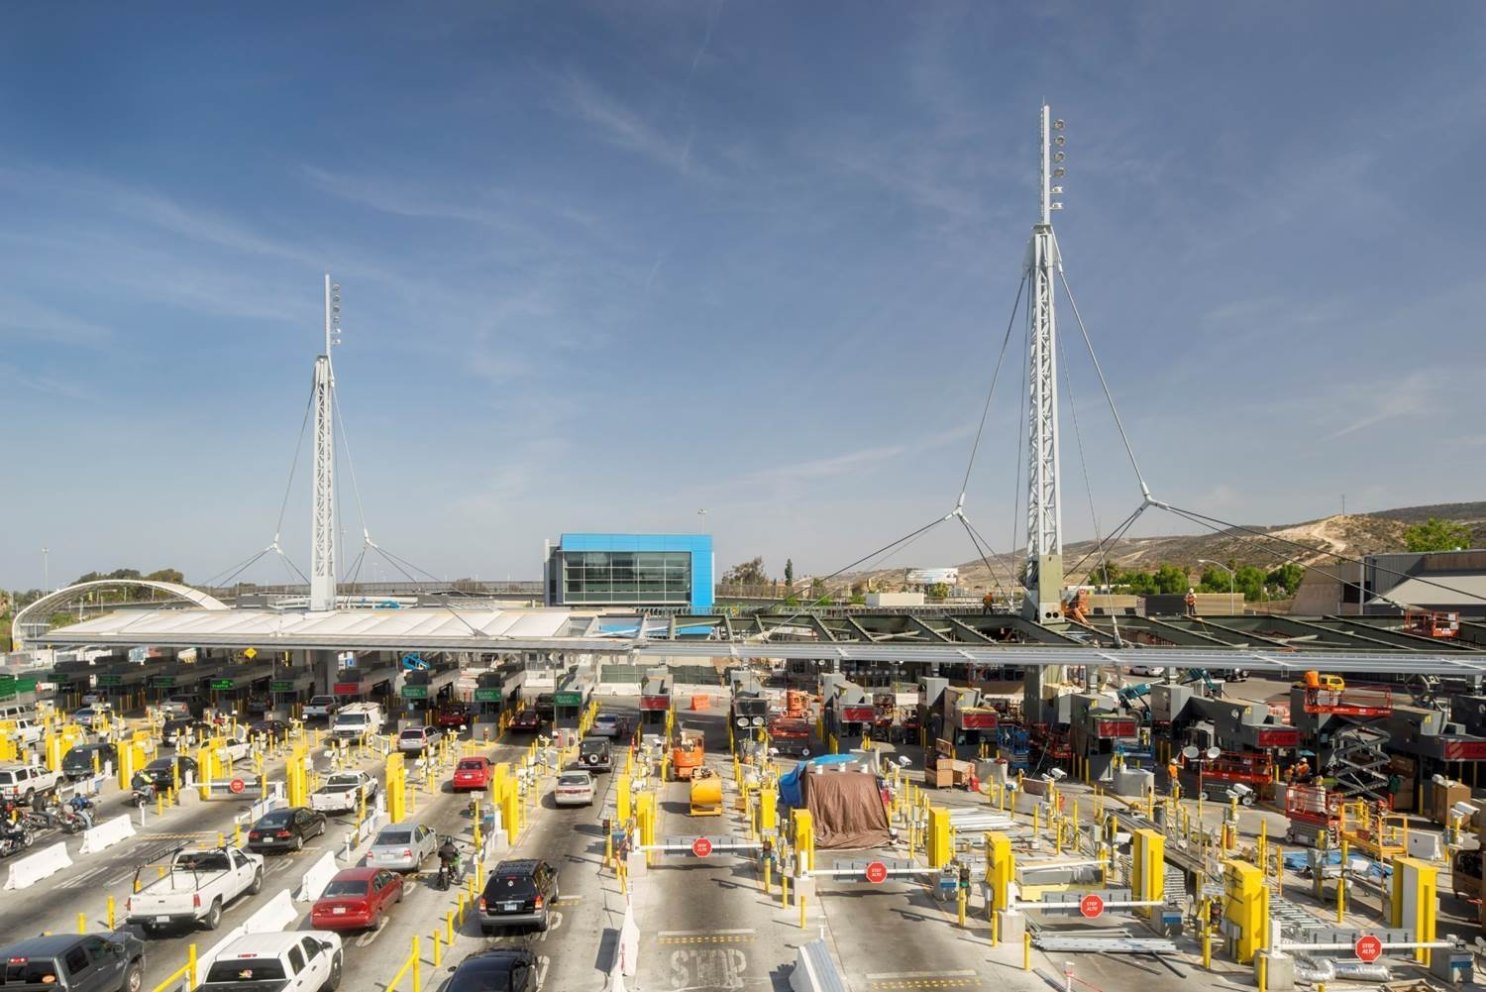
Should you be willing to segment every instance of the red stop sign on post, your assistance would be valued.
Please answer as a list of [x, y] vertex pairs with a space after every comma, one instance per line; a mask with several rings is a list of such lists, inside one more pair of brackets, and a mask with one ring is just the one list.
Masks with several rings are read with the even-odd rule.
[[232, 779], [229, 784], [229, 789], [232, 794], [241, 794], [245, 788], [245, 782], [241, 779]]
[[865, 869], [865, 877], [868, 882], [874, 884], [880, 884], [886, 880], [887, 876], [887, 868], [885, 864], [881, 862], [875, 861], [868, 864]]
[[711, 841], [704, 837], [699, 837], [691, 844], [691, 851], [696, 857], [703, 858], [708, 857], [712, 851], [713, 847]]
[[1381, 956], [1383, 949], [1382, 943], [1378, 937], [1371, 935], [1363, 935], [1358, 938], [1354, 946], [1356, 957], [1364, 963], [1371, 963], [1375, 961]]
[[1100, 916], [1104, 912], [1105, 906], [1104, 901], [1100, 895], [1091, 893], [1085, 896], [1080, 900], [1079, 907], [1080, 912], [1084, 917], [1092, 919]]

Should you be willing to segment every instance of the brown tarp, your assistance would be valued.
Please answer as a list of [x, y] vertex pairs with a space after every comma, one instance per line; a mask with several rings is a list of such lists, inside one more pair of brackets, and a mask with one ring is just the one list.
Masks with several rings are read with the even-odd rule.
[[823, 849], [866, 849], [884, 846], [890, 841], [889, 822], [875, 776], [870, 773], [854, 771], [837, 771], [829, 769], [818, 774], [812, 772], [801, 775], [802, 797], [813, 818], [816, 847]]

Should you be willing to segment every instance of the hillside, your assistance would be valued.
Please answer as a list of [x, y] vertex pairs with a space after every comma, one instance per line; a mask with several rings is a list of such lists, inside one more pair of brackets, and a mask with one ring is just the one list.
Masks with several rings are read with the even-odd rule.
[[[1486, 501], [1388, 509], [1370, 514], [1339, 515], [1287, 525], [1244, 525], [1265, 537], [1235, 530], [1203, 534], [1143, 537], [1119, 541], [1106, 550], [1106, 556], [1122, 570], [1150, 571], [1167, 562], [1200, 572], [1199, 558], [1259, 567], [1267, 571], [1291, 559], [1307, 565], [1336, 562], [1333, 553], [1355, 558], [1370, 554], [1404, 550], [1404, 532], [1408, 527], [1434, 517], [1469, 526], [1474, 534], [1474, 547], [1486, 546]], [[1022, 565], [1021, 552], [993, 556], [994, 581], [989, 581], [986, 564], [977, 558], [959, 564], [961, 588], [1007, 587]], [[1080, 582], [1097, 563], [1093, 557], [1081, 562], [1094, 551], [1094, 542], [1086, 541], [1064, 546], [1068, 582]], [[855, 583], [871, 576], [877, 589], [894, 589], [902, 582], [904, 568], [859, 572], [849, 577]]]

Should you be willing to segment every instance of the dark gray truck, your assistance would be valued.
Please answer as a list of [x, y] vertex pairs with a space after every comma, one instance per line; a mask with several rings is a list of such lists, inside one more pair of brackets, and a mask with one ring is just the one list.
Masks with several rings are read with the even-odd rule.
[[141, 992], [145, 965], [143, 940], [125, 931], [101, 934], [64, 934], [34, 937], [0, 947], [0, 989], [11, 992]]

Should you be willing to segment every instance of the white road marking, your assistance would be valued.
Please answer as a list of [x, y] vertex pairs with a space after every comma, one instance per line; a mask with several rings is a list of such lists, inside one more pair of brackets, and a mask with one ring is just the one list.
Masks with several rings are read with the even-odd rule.
[[548, 929], [541, 932], [538, 940], [542, 942], [546, 941], [551, 932], [559, 928], [563, 919], [563, 915], [560, 911], [554, 910], [550, 913], [550, 919]]
[[655, 936], [659, 938], [740, 935], [751, 935], [756, 933], [755, 929], [750, 928], [746, 929], [731, 929], [684, 931], [659, 931]]
[[369, 947], [386, 928], [388, 924], [384, 921], [382, 925], [372, 930], [365, 932], [356, 939], [355, 944], [358, 947]]
[[949, 971], [888, 973], [870, 973], [865, 976], [869, 981], [877, 981], [967, 977], [975, 977], [977, 973], [972, 970], [961, 970]]
[[546, 977], [550, 964], [550, 958], [544, 955], [537, 958], [538, 965], [537, 972], [537, 988], [540, 989], [544, 986]]

